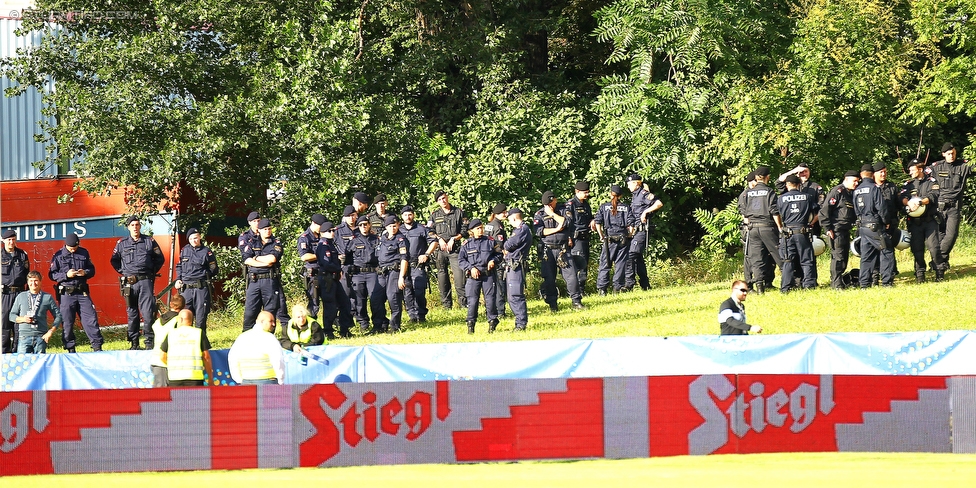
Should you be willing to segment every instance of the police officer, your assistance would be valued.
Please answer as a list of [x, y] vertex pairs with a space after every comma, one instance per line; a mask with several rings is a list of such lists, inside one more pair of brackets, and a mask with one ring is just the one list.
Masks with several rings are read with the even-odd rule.
[[135, 350], [139, 349], [139, 332], [140, 312], [142, 317], [146, 349], [152, 349], [154, 344], [154, 335], [151, 326], [157, 312], [154, 294], [154, 283], [156, 275], [163, 266], [164, 260], [160, 247], [152, 238], [141, 234], [141, 223], [138, 217], [132, 215], [125, 221], [130, 235], [119, 240], [115, 247], [110, 261], [112, 266], [122, 277], [123, 296], [125, 297], [128, 320], [128, 338], [130, 342], [130, 349]]
[[803, 271], [802, 287], [806, 290], [817, 286], [814, 270], [816, 265], [810, 235], [812, 223], [816, 218], [817, 206], [815, 197], [811, 194], [800, 190], [801, 179], [796, 175], [792, 174], [785, 177], [786, 193], [778, 197], [777, 206], [780, 210], [782, 219], [784, 232], [781, 238], [780, 250], [783, 263], [781, 285], [781, 292], [786, 293], [795, 287], [794, 276], [795, 266], [797, 262]]
[[595, 230], [594, 216], [589, 202], [590, 192], [589, 182], [579, 180], [574, 187], [574, 196], [565, 205], [574, 214], [573, 245], [571, 253], [576, 265], [578, 281], [581, 292], [585, 291], [589, 268], [591, 232]]
[[83, 328], [90, 341], [93, 351], [100, 351], [104, 340], [99, 328], [97, 313], [91, 300], [89, 287], [87, 280], [94, 276], [96, 271], [88, 251], [80, 246], [80, 241], [77, 234], [72, 233], [65, 237], [64, 242], [65, 246], [56, 252], [52, 258], [49, 270], [49, 278], [55, 282], [55, 290], [64, 324], [63, 333], [63, 345], [69, 353], [75, 352], [76, 340], [73, 327], [76, 316], [80, 316]]
[[612, 281], [614, 293], [620, 292], [625, 286], [625, 275], [627, 264], [629, 245], [628, 239], [630, 230], [635, 227], [635, 222], [629, 206], [620, 202], [623, 190], [619, 185], [612, 185], [610, 191], [610, 201], [602, 204], [594, 218], [594, 223], [602, 244], [596, 285], [599, 295], [606, 295], [611, 284], [610, 271], [613, 266], [613, 277]]
[[386, 195], [383, 193], [378, 193], [373, 200], [373, 204], [374, 210], [366, 216], [370, 219], [371, 227], [374, 231], [381, 232], [385, 227], [384, 223], [387, 217], [392, 215], [387, 212], [388, 203]]
[[642, 289], [646, 291], [650, 288], [644, 255], [649, 240], [649, 219], [651, 214], [662, 207], [663, 203], [643, 185], [642, 178], [639, 174], [631, 174], [626, 179], [626, 183], [632, 194], [631, 207], [631, 212], [635, 220], [635, 232], [631, 241], [629, 251], [629, 262], [630, 266], [627, 271], [626, 281], [628, 289], [632, 288], [638, 281]]
[[403, 222], [399, 231], [406, 238], [408, 245], [409, 275], [410, 285], [404, 288], [404, 302], [411, 322], [421, 323], [426, 322], [426, 317], [428, 312], [426, 295], [429, 284], [428, 270], [432, 255], [438, 247], [437, 240], [431, 236], [427, 227], [416, 220], [416, 216], [413, 207], [408, 205], [403, 207], [400, 212]]
[[536, 235], [542, 241], [537, 245], [542, 279], [541, 292], [552, 313], [558, 310], [558, 291], [556, 287], [556, 268], [560, 269], [575, 309], [584, 309], [582, 302], [575, 263], [568, 252], [572, 248], [573, 214], [558, 202], [552, 191], [545, 191], [541, 198], [542, 208], [533, 216], [533, 225]]
[[926, 264], [924, 254], [927, 247], [934, 266], [936, 282], [944, 279], [945, 268], [943, 264], [939, 238], [939, 227], [936, 217], [939, 208], [938, 199], [940, 189], [936, 178], [925, 174], [925, 162], [915, 158], [909, 164], [909, 171], [911, 178], [904, 184], [900, 193], [901, 201], [908, 213], [907, 229], [911, 236], [911, 249], [914, 259], [914, 269], [917, 284], [925, 282]]
[[344, 277], [343, 269], [340, 259], [341, 254], [336, 245], [335, 230], [331, 222], [327, 221], [320, 226], [321, 238], [316, 250], [317, 261], [319, 265], [319, 287], [323, 314], [322, 325], [326, 335], [331, 340], [335, 338], [334, 325], [338, 316], [339, 330], [339, 336], [343, 338], [351, 338], [351, 329], [353, 322], [350, 299], [341, 283]]
[[767, 184], [770, 175], [768, 166], [760, 166], [755, 171], [755, 187], [742, 193], [738, 201], [738, 208], [748, 228], [746, 254], [752, 268], [753, 289], [762, 294], [765, 290], [765, 282], [762, 278], [771, 273], [762, 258], [764, 250], [773, 258], [776, 267], [781, 268], [783, 263], [778, 248], [778, 235], [782, 228], [782, 221], [776, 202], [776, 194]]
[[357, 219], [359, 215], [360, 216], [366, 216], [368, 212], [369, 208], [369, 199], [367, 195], [363, 192], [356, 192], [352, 199], [352, 204], [357, 214]]
[[439, 189], [434, 196], [439, 207], [432, 212], [427, 223], [427, 227], [438, 241], [438, 249], [435, 255], [435, 265], [437, 269], [437, 279], [442, 305], [446, 308], [451, 308], [453, 304], [450, 277], [448, 273], [448, 267], [453, 277], [454, 289], [458, 296], [459, 305], [463, 308], [467, 306], [465, 295], [465, 276], [458, 263], [458, 252], [461, 246], [462, 232], [466, 229], [467, 219], [460, 208], [450, 204], [449, 194]]
[[318, 273], [319, 268], [316, 255], [316, 249], [320, 240], [320, 229], [322, 224], [326, 222], [326, 218], [322, 214], [316, 213], [311, 216], [311, 222], [308, 227], [299, 237], [297, 241], [298, 254], [304, 265], [301, 275], [305, 278], [307, 305], [307, 309], [313, 318], [318, 316], [318, 312], [320, 307], [318, 286], [319, 282]]
[[[884, 204], [887, 208], [888, 219], [885, 223], [887, 236], [890, 242], [895, 243], [901, 241], [901, 232], [899, 228], [899, 215], [904, 206], [901, 204], [900, 187], [888, 180], [888, 170], [885, 162], [878, 162], [873, 165], [874, 177], [876, 184], [880, 190]], [[879, 284], [880, 272], [874, 272], [873, 281], [875, 285]], [[897, 260], [894, 260], [893, 276], [898, 276]]]
[[[784, 194], [787, 190], [785, 183], [785, 178], [791, 174], [798, 176], [801, 182], [798, 188], [799, 191], [808, 193], [812, 196], [817, 208], [821, 207], [825, 199], [825, 192], [821, 185], [810, 179], [811, 172], [808, 164], [804, 162], [799, 164], [789, 172], [785, 173], [778, 178], [775, 184], [775, 188], [780, 195]], [[822, 233], [822, 228], [818, 220], [814, 220], [810, 232], [810, 236], [818, 236]], [[804, 271], [802, 266], [797, 267], [798, 263], [795, 263], [794, 270], [798, 282], [802, 282], [805, 278]], [[817, 281], [817, 269], [815, 265], [813, 269], [814, 276], [813, 280], [815, 284]], [[767, 277], [771, 280], [771, 276]]]
[[854, 170], [846, 171], [841, 184], [834, 187], [828, 192], [825, 201], [818, 214], [818, 219], [826, 232], [831, 251], [831, 287], [838, 290], [846, 288], [843, 277], [848, 265], [850, 248], [851, 230], [857, 218], [853, 204], [852, 193], [859, 181], [859, 173]]
[[[504, 204], [496, 204], [492, 210], [492, 217], [488, 223], [484, 226], [485, 235], [495, 243], [496, 250], [499, 254], [503, 253], [503, 247], [504, 243], [507, 238], [507, 233], [504, 224], [508, 216], [507, 206]], [[496, 308], [499, 318], [506, 317], [505, 308], [507, 293], [506, 270], [502, 267], [496, 271], [496, 279], [495, 294]]]
[[854, 209], [858, 219], [858, 232], [860, 239], [860, 261], [859, 282], [861, 288], [869, 288], [873, 283], [872, 274], [880, 259], [880, 278], [882, 286], [892, 286], [894, 263], [893, 243], [889, 241], [889, 237], [885, 230], [885, 223], [888, 219], [887, 210], [880, 191], [873, 178], [873, 167], [869, 165], [864, 165], [861, 172], [862, 181], [853, 192]]
[[384, 222], [384, 230], [380, 236], [377, 252], [377, 257], [379, 268], [378, 277], [379, 281], [378, 285], [385, 291], [386, 300], [389, 304], [390, 310], [389, 333], [400, 333], [405, 288], [410, 285], [409, 276], [409, 264], [408, 243], [404, 236], [399, 232], [400, 224], [398, 218], [393, 215], [386, 215]]
[[931, 171], [939, 187], [938, 206], [940, 213], [940, 246], [944, 271], [949, 268], [949, 257], [958, 236], [961, 212], [966, 182], [971, 171], [968, 161], [957, 158], [957, 150], [951, 142], [945, 142], [941, 149], [944, 159], [933, 163]]
[[280, 263], [283, 252], [283, 246], [279, 239], [273, 236], [270, 220], [266, 218], [261, 218], [258, 224], [259, 238], [251, 241], [244, 253], [244, 263], [246, 267], [246, 277], [247, 284], [245, 300], [243, 331], [247, 331], [253, 328], [261, 310], [276, 314], [281, 302]]
[[202, 244], [202, 235], [198, 229], [192, 227], [186, 232], [188, 243], [180, 252], [180, 261], [177, 267], [177, 280], [174, 284], [186, 300], [186, 308], [193, 311], [196, 325], [205, 336], [207, 332], [207, 320], [211, 310], [213, 289], [212, 283], [219, 271], [215, 256], [210, 248]]
[[[247, 217], [249, 228], [238, 237], [238, 248], [242, 256], [241, 262], [243, 263], [245, 250], [256, 240], [259, 244], [261, 240], [258, 229], [258, 225], [261, 220], [259, 213], [252, 211]], [[282, 289], [279, 295], [279, 301], [277, 309], [277, 318], [280, 323], [287, 324], [290, 319], [288, 315], [288, 309], [285, 296]], [[244, 265], [244, 273], [247, 274], [247, 267]], [[272, 328], [276, 327], [273, 323]]]
[[484, 235], [484, 224], [478, 219], [472, 219], [468, 224], [468, 228], [471, 238], [465, 241], [459, 252], [459, 264], [467, 275], [468, 279], [466, 283], [466, 295], [468, 307], [467, 314], [467, 328], [469, 335], [474, 333], [478, 313], [479, 295], [483, 295], [485, 300], [489, 328], [488, 332], [493, 334], [498, 324], [498, 318], [495, 297], [495, 270], [501, 260], [502, 256], [496, 249], [494, 242]]
[[515, 332], [526, 330], [528, 317], [525, 290], [527, 263], [532, 244], [532, 229], [524, 222], [522, 211], [518, 208], [511, 208], [508, 213], [508, 219], [513, 229], [511, 238], [507, 239], [504, 244], [504, 260], [507, 277], [507, 298], [515, 320]]
[[344, 207], [342, 222], [334, 230], [335, 244], [338, 251], [342, 269], [341, 284], [350, 302], [350, 308], [357, 321], [361, 321], [359, 303], [352, 280], [353, 274], [353, 260], [351, 242], [359, 233], [357, 225], [358, 213], [353, 205]]
[[[386, 323], [385, 290], [379, 283], [377, 251], [379, 244], [379, 237], [372, 232], [370, 222], [367, 216], [360, 216], [357, 221], [359, 232], [350, 244], [353, 260], [353, 284], [360, 309], [357, 317], [362, 331], [368, 331], [370, 317], [372, 321], [372, 328], [366, 333], [375, 334], [384, 332]], [[369, 313], [365, 310], [369, 303]]]
[[6, 229], [2, 235], [3, 245], [0, 251], [0, 261], [2, 261], [2, 318], [0, 318], [2, 325], [2, 353], [14, 353], [17, 349], [17, 341], [18, 327], [8, 318], [11, 308], [18, 294], [26, 290], [27, 282], [27, 275], [30, 270], [30, 262], [26, 252], [16, 246], [17, 234], [13, 229]]

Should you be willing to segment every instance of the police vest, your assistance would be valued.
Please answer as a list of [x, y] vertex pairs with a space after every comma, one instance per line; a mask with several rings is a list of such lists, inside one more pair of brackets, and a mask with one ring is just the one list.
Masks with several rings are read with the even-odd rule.
[[187, 380], [204, 380], [203, 352], [201, 347], [202, 330], [191, 326], [183, 326], [171, 331], [168, 336], [168, 376], [170, 381]]
[[306, 329], [302, 330], [298, 329], [298, 324], [293, 325], [290, 320], [287, 329], [287, 334], [289, 339], [294, 343], [301, 344], [303, 345], [309, 343], [311, 339], [313, 324], [318, 323], [314, 321], [308, 321]]
[[161, 347], [168, 334], [175, 328], [180, 316], [176, 315], [163, 325], [158, 318], [152, 325], [155, 338], [155, 343], [150, 364], [153, 366], [163, 367], [167, 367], [167, 361], [163, 358], [163, 354]]

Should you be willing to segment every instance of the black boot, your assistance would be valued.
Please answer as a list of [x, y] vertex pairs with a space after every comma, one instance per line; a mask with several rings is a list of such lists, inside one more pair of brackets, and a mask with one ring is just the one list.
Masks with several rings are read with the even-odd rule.
[[475, 321], [467, 321], [468, 333], [469, 334], [474, 334], [475, 328]]
[[142, 349], [139, 344], [139, 340], [133, 340], [135, 341], [130, 341], [130, 350], [142, 350]]
[[488, 329], [489, 334], [493, 333], [496, 329], [497, 326], [499, 322], [497, 319], [494, 319], [489, 321], [489, 331]]
[[945, 270], [936, 270], [935, 275], [935, 280], [936, 282], [940, 282], [944, 281]]
[[605, 289], [599, 289], [598, 291], [598, 295], [601, 296], [606, 296], [607, 294], [607, 290]]
[[585, 305], [583, 305], [581, 301], [576, 301], [572, 303], [572, 307], [576, 310], [582, 310], [586, 308]]

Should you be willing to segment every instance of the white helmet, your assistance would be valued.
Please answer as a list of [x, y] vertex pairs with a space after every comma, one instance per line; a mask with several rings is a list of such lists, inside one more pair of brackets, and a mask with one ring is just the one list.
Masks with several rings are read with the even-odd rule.
[[909, 203], [917, 203], [918, 207], [914, 211], [910, 211], [910, 206], [906, 206], [905, 210], [910, 217], [919, 217], [925, 213], [926, 205], [919, 203], [920, 199], [917, 197], [913, 197]]
[[861, 238], [859, 235], [858, 237], [851, 241], [850, 246], [850, 252], [856, 257], [860, 257], [859, 246]]
[[905, 250], [910, 248], [911, 244], [911, 234], [905, 230], [900, 230], [900, 238], [896, 244], [895, 243], [895, 248], [899, 250]]
[[818, 236], [814, 235], [812, 238], [812, 245], [814, 252], [815, 256], [818, 256], [824, 253], [827, 247], [824, 241]]

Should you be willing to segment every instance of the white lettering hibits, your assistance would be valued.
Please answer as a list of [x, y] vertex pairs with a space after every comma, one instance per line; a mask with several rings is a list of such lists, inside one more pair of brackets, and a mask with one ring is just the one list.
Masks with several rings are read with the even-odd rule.
[[[788, 394], [782, 387], [766, 397], [766, 384], [757, 381], [749, 385], [748, 392], [742, 391], [723, 413], [717, 402], [727, 400], [735, 391], [735, 385], [724, 375], [700, 376], [689, 385], [689, 402], [705, 421], [688, 434], [689, 454], [710, 454], [726, 445], [729, 440], [729, 431], [741, 438], [751, 431], [761, 434], [767, 427], [780, 428], [786, 426], [788, 420], [792, 420], [789, 426], [791, 432], [798, 433], [810, 426], [819, 412], [828, 415], [834, 408], [832, 375], [821, 375], [820, 387], [804, 382]], [[788, 411], [783, 410], [788, 406]]]

